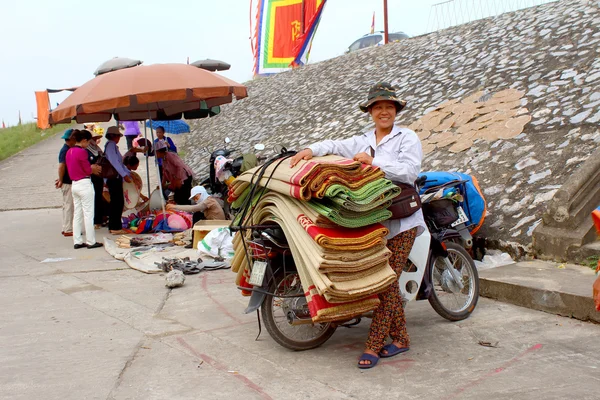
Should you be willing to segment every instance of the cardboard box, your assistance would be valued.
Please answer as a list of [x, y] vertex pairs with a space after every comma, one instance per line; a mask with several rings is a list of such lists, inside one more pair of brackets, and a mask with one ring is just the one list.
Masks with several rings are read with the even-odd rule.
[[232, 221], [228, 220], [199, 220], [193, 227], [193, 248], [197, 250], [198, 242], [202, 240], [211, 230], [222, 227], [228, 227]]

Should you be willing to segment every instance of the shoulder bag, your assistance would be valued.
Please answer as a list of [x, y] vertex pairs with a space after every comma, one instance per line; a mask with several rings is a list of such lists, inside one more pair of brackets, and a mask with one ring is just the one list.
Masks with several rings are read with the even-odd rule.
[[[391, 181], [401, 189], [401, 193], [392, 200], [392, 205], [387, 209], [392, 212], [392, 217], [389, 219], [400, 219], [408, 217], [412, 215], [420, 209], [421, 209], [421, 202], [419, 194], [416, 189], [415, 185], [397, 181]], [[375, 151], [371, 146], [371, 156], [375, 157]]]

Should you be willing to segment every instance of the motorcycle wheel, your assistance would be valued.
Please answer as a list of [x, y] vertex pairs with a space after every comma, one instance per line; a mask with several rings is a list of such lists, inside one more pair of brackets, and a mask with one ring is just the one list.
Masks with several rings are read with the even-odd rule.
[[445, 243], [448, 251], [448, 258], [454, 269], [458, 271], [461, 276], [464, 287], [460, 289], [449, 276], [449, 272], [443, 257], [439, 256], [432, 259], [430, 267], [430, 278], [434, 289], [429, 299], [430, 304], [439, 315], [451, 321], [459, 321], [468, 318], [475, 308], [479, 297], [479, 280], [478, 273], [473, 260], [463, 247], [455, 243]]
[[[270, 335], [278, 344], [291, 350], [300, 351], [315, 348], [326, 342], [336, 330], [336, 326], [330, 323], [316, 324], [307, 321], [306, 317], [310, 318], [305, 296], [299, 297], [283, 298], [267, 294], [261, 308], [261, 314], [265, 327]], [[297, 272], [292, 272], [278, 276], [270, 283], [269, 292], [281, 296], [291, 296], [303, 294], [300, 278]], [[290, 320], [299, 321], [293, 317], [299, 313], [303, 313], [305, 324], [293, 325]]]

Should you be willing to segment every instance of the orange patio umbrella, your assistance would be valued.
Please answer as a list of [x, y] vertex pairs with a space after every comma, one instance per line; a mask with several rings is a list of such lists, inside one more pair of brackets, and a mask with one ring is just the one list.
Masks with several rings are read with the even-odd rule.
[[51, 124], [67, 123], [74, 119], [79, 123], [90, 122], [108, 122], [114, 115], [117, 120], [139, 120], [152, 119], [157, 120], [179, 119], [183, 117], [187, 119], [203, 118], [210, 114], [211, 108], [231, 102], [234, 95], [236, 99], [247, 97], [247, 87], [220, 75], [191, 65], [183, 64], [156, 64], [124, 69], [105, 74], [99, 75], [82, 85], [59, 105], [50, 115]]

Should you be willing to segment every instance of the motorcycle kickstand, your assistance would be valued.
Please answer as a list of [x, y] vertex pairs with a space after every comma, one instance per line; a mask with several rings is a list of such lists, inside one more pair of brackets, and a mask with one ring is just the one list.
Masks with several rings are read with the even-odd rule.
[[257, 337], [256, 336], [255, 341], [259, 341], [258, 340], [261, 334], [262, 329], [261, 328], [261, 322], [259, 310], [258, 308], [256, 311], [257, 312], [258, 326], [259, 329]]

